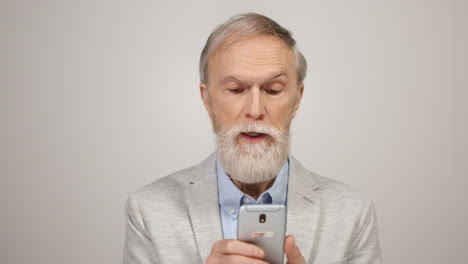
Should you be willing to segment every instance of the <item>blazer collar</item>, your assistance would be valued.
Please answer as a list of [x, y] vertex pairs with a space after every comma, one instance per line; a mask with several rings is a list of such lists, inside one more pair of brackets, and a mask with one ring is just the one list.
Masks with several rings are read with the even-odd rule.
[[306, 170], [291, 154], [289, 157], [290, 165], [288, 189], [288, 201], [287, 206], [288, 210], [287, 215], [287, 224], [286, 233], [295, 236], [297, 246], [308, 263], [311, 256], [311, 253], [316, 246], [316, 233], [320, 220], [321, 196], [319, 192], [317, 191], [320, 187], [315, 175]]
[[187, 198], [187, 203], [194, 235], [203, 263], [205, 263], [208, 256], [209, 256], [213, 243], [218, 240], [222, 239], [222, 232], [219, 208], [216, 171], [215, 167], [216, 155], [213, 153], [199, 165], [194, 168], [194, 173], [188, 177]]

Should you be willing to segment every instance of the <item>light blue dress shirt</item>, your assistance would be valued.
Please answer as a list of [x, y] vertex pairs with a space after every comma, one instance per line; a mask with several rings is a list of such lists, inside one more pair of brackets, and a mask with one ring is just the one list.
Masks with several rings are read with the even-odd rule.
[[216, 165], [216, 167], [218, 182], [218, 192], [221, 220], [224, 239], [237, 239], [237, 232], [238, 212], [241, 205], [246, 204], [279, 204], [286, 205], [289, 165], [287, 160], [283, 166], [271, 187], [261, 194], [257, 200], [239, 190], [231, 180], [224, 170], [221, 163], [218, 158]]

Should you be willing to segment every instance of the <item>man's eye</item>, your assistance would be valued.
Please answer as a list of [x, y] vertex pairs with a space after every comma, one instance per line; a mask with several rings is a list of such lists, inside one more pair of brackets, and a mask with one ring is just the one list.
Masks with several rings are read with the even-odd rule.
[[267, 94], [274, 95], [276, 95], [280, 93], [280, 91], [278, 90], [269, 89], [265, 90]]
[[230, 92], [236, 94], [242, 93], [244, 89], [238, 88], [234, 88], [236, 89], [229, 89]]

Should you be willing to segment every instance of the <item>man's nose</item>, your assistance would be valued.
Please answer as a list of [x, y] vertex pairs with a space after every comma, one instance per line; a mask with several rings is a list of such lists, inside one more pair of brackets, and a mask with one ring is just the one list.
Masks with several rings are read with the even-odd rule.
[[245, 117], [247, 118], [251, 118], [255, 120], [261, 120], [264, 118], [265, 112], [264, 106], [262, 102], [261, 93], [260, 89], [258, 88], [251, 88], [251, 90], [249, 94], [248, 102], [247, 103]]

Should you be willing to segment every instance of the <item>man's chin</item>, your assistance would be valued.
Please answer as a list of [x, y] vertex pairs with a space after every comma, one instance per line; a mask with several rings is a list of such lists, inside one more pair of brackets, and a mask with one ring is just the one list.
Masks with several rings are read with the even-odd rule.
[[270, 128], [271, 134], [268, 128], [248, 127], [244, 127], [240, 129], [233, 129], [230, 131], [217, 131], [217, 144], [219, 157], [227, 174], [232, 176], [233, 180], [236, 180], [244, 184], [256, 184], [272, 180], [277, 175], [287, 158], [289, 147], [288, 133]]

